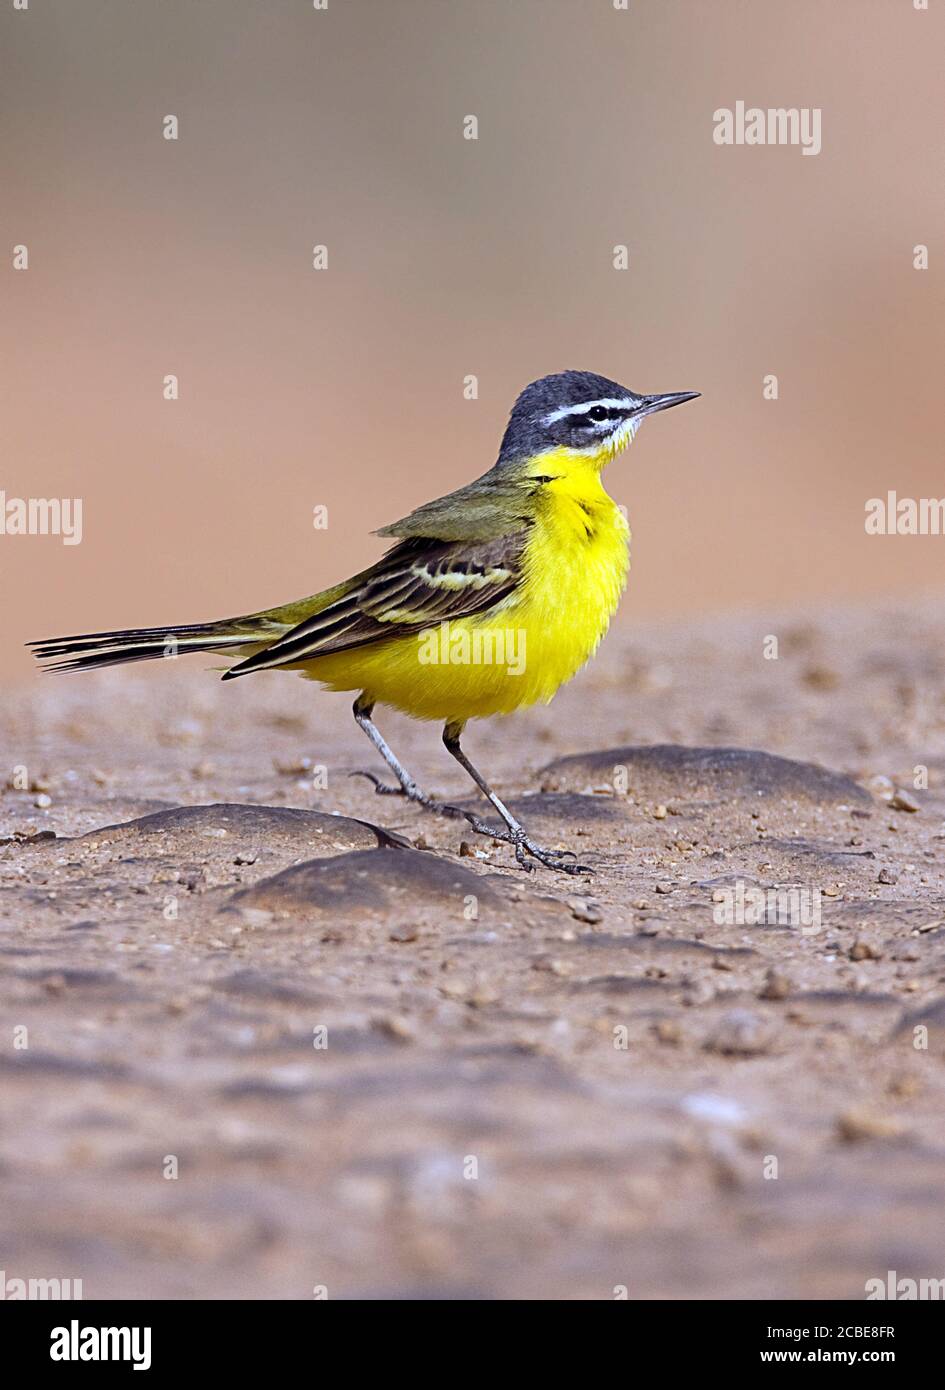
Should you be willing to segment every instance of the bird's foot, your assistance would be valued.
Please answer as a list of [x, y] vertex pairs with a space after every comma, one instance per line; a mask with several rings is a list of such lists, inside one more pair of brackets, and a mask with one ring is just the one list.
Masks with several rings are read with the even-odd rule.
[[513, 846], [517, 863], [528, 873], [534, 869], [533, 859], [550, 869], [572, 875], [591, 874], [595, 872], [591, 867], [577, 862], [567, 862], [576, 858], [571, 850], [548, 850], [537, 844], [521, 826], [514, 829], [497, 830], [470, 812], [462, 812], [466, 819], [476, 832]]
[[574, 853], [568, 850], [548, 850], [537, 844], [524, 832], [519, 836], [513, 837], [512, 842], [514, 846], [516, 860], [526, 872], [531, 872], [534, 866], [531, 860], [536, 860], [545, 867], [570, 875], [592, 874], [596, 872], [589, 866], [577, 862]]
[[383, 782], [373, 772], [358, 769], [349, 775], [364, 777], [372, 783], [377, 795], [401, 796], [429, 811], [453, 819], [464, 818], [476, 833], [513, 846], [517, 863], [527, 872], [532, 872], [535, 861], [550, 869], [572, 875], [593, 874], [594, 870], [590, 866], [568, 861], [576, 859], [572, 851], [545, 849], [532, 840], [523, 827], [498, 829], [488, 824], [474, 813], [449, 803], [440, 802], [431, 797], [410, 777], [402, 783], [392, 784]]
[[373, 783], [376, 795], [401, 796], [434, 813], [443, 815], [456, 819], [466, 814], [458, 807], [440, 802], [431, 797], [416, 783], [411, 778], [402, 784], [392, 784], [383, 782], [372, 772], [365, 770], [359, 770], [349, 773], [351, 777], [361, 776]]

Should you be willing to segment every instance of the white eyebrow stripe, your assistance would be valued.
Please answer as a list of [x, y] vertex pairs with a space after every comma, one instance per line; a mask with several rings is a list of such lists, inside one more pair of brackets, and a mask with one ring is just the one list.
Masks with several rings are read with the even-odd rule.
[[568, 416], [584, 414], [598, 406], [607, 408], [634, 409], [637, 403], [629, 399], [602, 398], [579, 405], [562, 407], [544, 417], [543, 424], [548, 425]]

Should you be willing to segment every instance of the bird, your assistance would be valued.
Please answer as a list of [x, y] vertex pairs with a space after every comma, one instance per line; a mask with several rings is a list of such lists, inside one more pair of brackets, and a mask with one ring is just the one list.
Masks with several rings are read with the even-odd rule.
[[[398, 795], [432, 812], [466, 819], [475, 832], [511, 846], [518, 865], [530, 872], [537, 864], [572, 875], [593, 872], [569, 850], [542, 848], [475, 767], [460, 744], [467, 723], [548, 701], [595, 654], [616, 609], [628, 576], [630, 531], [625, 514], [603, 487], [602, 470], [630, 444], [644, 418], [696, 398], [701, 393], [640, 394], [594, 372], [567, 370], [533, 380], [515, 399], [494, 465], [475, 481], [419, 507], [373, 534], [395, 541], [377, 562], [342, 582], [306, 598], [248, 615], [175, 627], [128, 629], [28, 642], [46, 670], [83, 670], [189, 653], [212, 653], [237, 660], [223, 674], [224, 681], [272, 669], [295, 671], [333, 691], [357, 692], [353, 716], [393, 775], [393, 784], [365, 771], [379, 795]], [[470, 811], [429, 796], [390, 748], [373, 718], [377, 704], [443, 724], [442, 741], [498, 815], [502, 829]]]

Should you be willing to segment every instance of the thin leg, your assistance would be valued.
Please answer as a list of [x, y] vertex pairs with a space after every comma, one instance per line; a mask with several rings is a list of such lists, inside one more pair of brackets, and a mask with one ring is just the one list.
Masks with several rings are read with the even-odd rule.
[[356, 771], [351, 776], [362, 776], [373, 782], [377, 795], [401, 795], [425, 808], [454, 818], [461, 817], [463, 813], [459, 808], [438, 802], [425, 793], [397, 758], [372, 720], [373, 703], [366, 702], [362, 694], [353, 706], [354, 718], [396, 777], [397, 785], [384, 784], [370, 771]]
[[526, 871], [533, 869], [528, 857], [534, 858], [547, 867], [571, 874], [593, 873], [589, 866], [561, 861], [566, 857], [574, 858], [571, 851], [548, 851], [531, 840], [524, 827], [497, 796], [467, 757], [460, 746], [460, 739], [464, 726], [460, 723], [448, 723], [443, 730], [443, 742], [449, 752], [460, 764], [487, 798], [507, 827], [506, 832], [496, 831], [470, 813], [465, 813], [466, 818], [477, 832], [513, 844], [517, 861]]

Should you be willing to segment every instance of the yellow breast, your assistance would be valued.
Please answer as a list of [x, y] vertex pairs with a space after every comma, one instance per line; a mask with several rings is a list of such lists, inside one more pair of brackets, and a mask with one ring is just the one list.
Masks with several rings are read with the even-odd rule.
[[304, 673], [336, 690], [362, 690], [375, 702], [395, 707], [416, 718], [458, 721], [504, 713], [550, 698], [593, 654], [606, 631], [626, 581], [629, 562], [627, 521], [602, 486], [596, 466], [565, 451], [542, 455], [535, 471], [554, 477], [536, 493], [536, 511], [523, 559], [523, 581], [512, 595], [489, 612], [433, 628], [429, 640], [412, 636], [312, 660]]
[[[629, 527], [622, 512], [605, 491], [596, 468], [580, 465], [562, 469], [561, 476], [544, 486], [539, 499], [539, 512], [525, 556], [525, 578], [519, 611], [528, 631], [529, 702], [546, 701], [592, 656], [606, 632], [626, 583], [629, 564]], [[549, 473], [553, 470], [554, 454], [542, 460]]]

